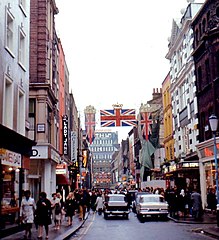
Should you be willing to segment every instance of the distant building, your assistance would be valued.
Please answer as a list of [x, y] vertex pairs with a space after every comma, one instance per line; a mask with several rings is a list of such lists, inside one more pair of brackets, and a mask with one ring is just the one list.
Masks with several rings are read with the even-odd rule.
[[93, 162], [92, 166], [93, 172], [93, 187], [98, 188], [110, 188], [111, 184], [111, 166], [112, 156], [114, 152], [118, 149], [118, 134], [117, 132], [105, 131], [100, 131], [96, 130], [95, 132], [95, 136], [94, 140], [90, 146], [90, 151], [92, 155]]

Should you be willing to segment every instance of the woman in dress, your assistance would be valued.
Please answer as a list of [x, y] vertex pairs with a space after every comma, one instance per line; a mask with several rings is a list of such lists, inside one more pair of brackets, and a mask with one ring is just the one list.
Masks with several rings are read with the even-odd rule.
[[46, 235], [46, 239], [48, 239], [48, 237], [49, 227], [48, 227], [51, 223], [51, 203], [49, 199], [47, 199], [47, 195], [45, 192], [41, 192], [39, 196], [39, 199], [37, 203], [37, 208], [36, 212], [37, 218], [37, 222], [39, 227], [38, 230], [38, 238], [41, 239], [42, 239], [43, 230], [43, 226], [45, 227]]
[[36, 208], [36, 205], [34, 199], [30, 197], [31, 193], [29, 190], [26, 190], [24, 193], [24, 197], [21, 202], [20, 213], [20, 217], [22, 221], [25, 226], [25, 234], [24, 238], [27, 239], [27, 238], [31, 238], [31, 232], [32, 224], [34, 221], [34, 212]]

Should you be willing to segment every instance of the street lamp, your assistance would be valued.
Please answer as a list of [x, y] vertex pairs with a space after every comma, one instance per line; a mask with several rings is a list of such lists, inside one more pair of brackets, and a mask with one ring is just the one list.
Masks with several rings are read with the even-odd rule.
[[217, 204], [217, 226], [219, 226], [219, 197], [218, 193], [219, 195], [218, 184], [218, 171], [217, 154], [216, 137], [216, 133], [218, 125], [218, 118], [214, 115], [212, 114], [209, 118], [210, 127], [213, 134], [214, 144], [214, 154], [215, 168], [215, 172], [216, 188]]

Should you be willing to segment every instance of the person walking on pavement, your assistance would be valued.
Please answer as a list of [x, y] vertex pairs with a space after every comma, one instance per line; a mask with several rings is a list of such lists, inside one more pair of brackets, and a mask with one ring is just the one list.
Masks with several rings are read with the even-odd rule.
[[45, 227], [46, 237], [46, 239], [48, 239], [49, 227], [50, 224], [52, 223], [51, 218], [51, 203], [49, 199], [47, 199], [47, 195], [45, 192], [41, 192], [39, 196], [39, 199], [37, 203], [37, 208], [36, 213], [38, 226], [38, 238], [41, 239], [42, 239], [43, 231], [43, 226]]
[[83, 191], [81, 188], [79, 191], [79, 220], [84, 220], [87, 206], [86, 207], [87, 199], [87, 192], [84, 188]]
[[192, 214], [195, 219], [196, 220], [200, 220], [202, 216], [203, 211], [202, 210], [202, 205], [201, 194], [196, 190], [195, 189], [191, 195], [192, 207]]
[[211, 188], [210, 187], [207, 195], [207, 206], [209, 210], [210, 208], [211, 212], [211, 213], [215, 213], [216, 212], [217, 200], [215, 192], [215, 189]]
[[29, 190], [26, 190], [24, 194], [24, 197], [21, 202], [20, 212], [20, 216], [21, 220], [23, 223], [25, 227], [25, 232], [24, 239], [31, 238], [31, 231], [32, 225], [34, 221], [34, 212], [36, 208], [36, 205], [34, 199], [30, 197], [31, 193]]
[[178, 211], [179, 211], [178, 213], [179, 217], [184, 217], [185, 219], [186, 211], [187, 197], [185, 193], [185, 190], [183, 189], [182, 188], [178, 196]]
[[95, 206], [96, 203], [97, 195], [95, 191], [93, 189], [91, 196], [91, 208], [93, 212], [93, 214], [96, 210], [96, 204]]
[[103, 198], [101, 194], [102, 193], [99, 193], [96, 200], [96, 205], [95, 203], [96, 207], [96, 211], [97, 211], [99, 215], [101, 215], [103, 210]]
[[68, 218], [68, 226], [71, 226], [72, 224], [73, 217], [75, 214], [76, 204], [76, 200], [74, 196], [73, 192], [69, 192], [69, 193], [66, 199], [65, 205], [65, 209], [66, 215]]
[[59, 197], [58, 199], [56, 193], [53, 193], [52, 195], [51, 204], [52, 212], [52, 216], [55, 226], [55, 230], [56, 230], [60, 229], [61, 213], [61, 205]]

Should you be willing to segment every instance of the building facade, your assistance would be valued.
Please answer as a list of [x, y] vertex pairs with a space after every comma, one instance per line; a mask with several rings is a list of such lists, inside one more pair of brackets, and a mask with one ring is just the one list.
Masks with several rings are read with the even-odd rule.
[[98, 188], [110, 188], [111, 184], [111, 166], [112, 156], [118, 146], [118, 134], [117, 132], [105, 131], [96, 130], [95, 132], [95, 136], [94, 140], [90, 146], [90, 150], [92, 155], [93, 161], [92, 167], [93, 171], [93, 187]]
[[[199, 112], [198, 116], [199, 120], [199, 142], [197, 145], [199, 156], [199, 164], [202, 200], [204, 206], [206, 206], [206, 195], [209, 187], [215, 187], [215, 164], [213, 146], [214, 145], [211, 131], [209, 123], [209, 118], [213, 113], [219, 118], [219, 106], [218, 102], [219, 82], [219, 13], [219, 1], [206, 0], [204, 4], [196, 16], [192, 23], [192, 26], [194, 34], [194, 49], [193, 56], [195, 64], [196, 83], [198, 107]], [[219, 141], [218, 136], [218, 130], [216, 133], [216, 139], [217, 153], [219, 149], [218, 146]], [[218, 154], [217, 159], [218, 161]]]
[[162, 93], [163, 111], [164, 131], [164, 140], [163, 140], [165, 151], [165, 158], [167, 162], [168, 162], [174, 159], [174, 142], [173, 133], [172, 108], [171, 99], [170, 88], [171, 84], [170, 77], [169, 72], [162, 84]]
[[30, 107], [29, 114], [29, 118], [31, 125], [30, 137], [37, 142], [35, 149], [36, 154], [31, 158], [31, 162], [29, 178], [30, 189], [32, 192], [34, 197], [38, 198], [40, 191], [45, 191], [48, 195], [49, 198], [52, 193], [56, 191], [56, 166], [60, 163], [61, 159], [59, 151], [59, 140], [57, 136], [59, 136], [59, 118], [57, 106], [57, 103], [59, 99], [58, 91], [59, 87], [59, 80], [57, 75], [59, 62], [57, 58], [58, 45], [58, 41], [55, 30], [55, 26], [54, 15], [59, 13], [54, 0], [50, 1], [31, 0], [30, 3], [30, 82], [29, 101]]
[[[23, 1], [11, 0], [7, 1], [3, 0], [0, 3], [0, 90], [0, 175], [0, 235], [4, 237], [4, 230], [7, 229], [10, 233], [10, 228], [18, 217], [19, 206], [22, 198], [22, 190], [28, 188], [27, 178], [30, 162], [30, 156], [32, 153], [32, 147], [36, 143], [28, 138], [28, 133], [30, 125], [28, 117], [28, 111], [29, 103], [28, 99], [29, 93], [29, 53], [27, 49], [29, 49], [29, 38], [30, 34], [29, 30], [30, 12], [30, 0]], [[13, 207], [10, 203], [13, 198], [15, 201]]]
[[[170, 90], [172, 106], [173, 126], [174, 149], [175, 163], [172, 163], [168, 170], [168, 174], [173, 176], [174, 184], [179, 188], [199, 188], [200, 185], [199, 180], [199, 174], [197, 166], [198, 162], [198, 157], [196, 149], [196, 145], [198, 142], [199, 129], [198, 131], [198, 112], [196, 91], [196, 87], [195, 83], [196, 79], [195, 74], [195, 67], [192, 55], [193, 49], [193, 32], [191, 25], [192, 20], [202, 6], [202, 3], [189, 3], [187, 7], [184, 11], [180, 21], [173, 20], [171, 36], [169, 42], [168, 48], [169, 48], [166, 58], [170, 60], [170, 79], [171, 83]], [[186, 170], [183, 169], [176, 163], [184, 161], [194, 163], [196, 163], [195, 168], [186, 168]]]

